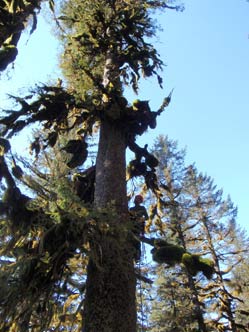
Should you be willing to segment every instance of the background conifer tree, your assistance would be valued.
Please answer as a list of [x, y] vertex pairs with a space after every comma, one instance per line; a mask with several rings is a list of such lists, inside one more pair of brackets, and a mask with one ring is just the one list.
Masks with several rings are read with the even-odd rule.
[[[169, 272], [159, 267], [157, 274], [159, 286], [156, 291], [158, 298], [154, 301], [152, 315], [152, 331], [168, 330], [181, 327], [179, 321], [185, 321], [182, 331], [210, 331], [214, 329], [238, 331], [239, 325], [236, 321], [235, 308], [242, 303], [242, 294], [235, 296], [232, 285], [234, 281], [232, 275], [244, 260], [244, 255], [248, 248], [248, 241], [246, 236], [241, 236], [235, 222], [236, 210], [229, 197], [224, 200], [222, 190], [217, 190], [211, 178], [198, 172], [195, 166], [191, 165], [186, 168], [184, 158], [184, 151], [177, 150], [177, 143], [170, 140], [166, 137], [160, 136], [157, 140], [153, 151], [159, 160], [158, 178], [161, 183], [162, 193], [160, 204], [155, 206], [153, 218], [159, 221], [157, 231], [164, 233], [167, 239], [173, 239], [189, 252], [204, 257], [212, 257], [216, 274], [207, 279], [196, 273], [193, 260], [184, 254], [180, 267], [175, 268], [171, 271], [173, 263], [172, 257], [167, 261]], [[179, 288], [180, 283], [186, 287], [186, 297]], [[207, 277], [208, 270], [202, 271]], [[170, 300], [174, 302], [174, 306], [170, 305]], [[187, 309], [180, 309], [185, 305]], [[203, 218], [204, 214], [209, 219]]]

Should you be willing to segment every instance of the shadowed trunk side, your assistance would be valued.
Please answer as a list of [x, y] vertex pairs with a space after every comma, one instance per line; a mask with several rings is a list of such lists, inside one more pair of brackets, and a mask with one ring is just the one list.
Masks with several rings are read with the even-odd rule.
[[96, 168], [95, 208], [100, 210], [109, 206], [115, 209], [117, 216], [116, 220], [110, 221], [114, 228], [115, 237], [103, 236], [99, 244], [99, 257], [97, 265], [93, 258], [90, 258], [87, 271], [86, 295], [83, 322], [83, 331], [86, 332], [136, 332], [136, 311], [135, 296], [136, 282], [134, 272], [134, 268], [132, 250], [130, 242], [125, 231], [119, 240], [117, 230], [122, 229], [121, 225], [128, 222], [128, 210], [126, 192], [126, 183], [125, 178], [126, 174], [125, 153], [126, 147], [125, 140], [125, 136], [123, 132], [107, 121], [103, 121], [101, 126], [100, 139]]

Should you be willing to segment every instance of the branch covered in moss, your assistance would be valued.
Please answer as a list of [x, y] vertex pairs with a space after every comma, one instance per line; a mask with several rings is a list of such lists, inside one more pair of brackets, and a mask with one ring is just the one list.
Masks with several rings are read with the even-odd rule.
[[214, 264], [212, 260], [204, 258], [199, 255], [189, 253], [182, 247], [178, 245], [172, 244], [164, 240], [160, 239], [148, 239], [142, 236], [141, 241], [149, 244], [154, 247], [151, 251], [153, 260], [160, 264], [164, 263], [170, 266], [174, 266], [176, 264], [183, 264], [189, 273], [194, 276], [199, 272], [203, 273], [207, 279], [211, 279], [214, 272]]

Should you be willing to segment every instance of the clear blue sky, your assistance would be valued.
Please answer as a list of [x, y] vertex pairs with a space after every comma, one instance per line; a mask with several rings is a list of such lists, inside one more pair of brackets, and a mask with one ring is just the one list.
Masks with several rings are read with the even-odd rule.
[[[156, 42], [156, 46], [166, 65], [163, 75], [164, 81], [164, 91], [158, 87], [155, 80], [149, 81], [142, 85], [139, 98], [150, 99], [150, 104], [156, 110], [160, 105], [163, 98], [171, 89], [175, 88], [171, 104], [167, 111], [162, 116], [155, 132], [149, 131], [143, 140], [152, 145], [155, 137], [159, 134], [165, 134], [179, 142], [179, 148], [187, 147], [187, 163], [195, 162], [198, 170], [211, 176], [219, 188], [223, 188], [225, 196], [230, 194], [233, 201], [238, 207], [238, 222], [249, 231], [249, 219], [248, 215], [249, 203], [249, 45], [249, 3], [244, 0], [185, 0], [186, 10], [182, 13], [170, 11], [159, 16], [159, 20], [163, 29]], [[11, 93], [35, 83], [57, 78], [56, 55], [58, 46], [49, 33], [50, 29], [40, 17], [37, 31], [32, 35], [26, 45], [27, 35], [22, 38], [22, 45], [14, 71], [8, 74], [13, 77], [7, 81], [6, 74], [2, 75], [0, 82], [0, 89], [1, 105], [5, 105], [3, 93]]]

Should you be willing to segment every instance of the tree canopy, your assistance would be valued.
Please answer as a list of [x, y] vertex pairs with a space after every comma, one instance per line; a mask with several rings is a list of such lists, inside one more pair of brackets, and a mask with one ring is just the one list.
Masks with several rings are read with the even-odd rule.
[[[171, 185], [170, 174], [165, 172], [165, 181], [160, 179], [159, 157], [150, 151], [147, 144], [143, 148], [137, 144], [137, 137], [142, 135], [149, 129], [155, 128], [160, 115], [171, 102], [172, 90], [155, 110], [151, 109], [148, 100], [128, 100], [124, 93], [128, 86], [138, 95], [141, 78], [156, 77], [159, 88], [164, 87], [160, 73], [163, 67], [163, 62], [150, 40], [156, 33], [158, 27], [153, 15], [156, 10], [181, 10], [182, 6], [174, 5], [174, 1], [128, 0], [89, 1], [69, 0], [60, 2], [59, 14], [56, 18], [58, 33], [63, 49], [60, 63], [63, 73], [63, 78], [58, 79], [56, 84], [43, 84], [32, 88], [26, 96], [10, 96], [17, 107], [7, 110], [0, 120], [1, 129], [0, 148], [0, 177], [3, 182], [0, 206], [1, 220], [1, 243], [0, 300], [1, 329], [15, 331], [72, 331], [135, 332], [137, 328], [136, 282], [138, 278], [151, 282], [137, 270], [137, 251], [142, 241], [152, 246], [152, 256], [155, 262], [172, 266], [177, 264], [183, 266], [190, 280], [201, 272], [207, 279], [211, 279], [217, 266], [214, 252], [211, 260], [190, 249], [183, 240], [177, 221], [180, 217], [177, 188], [170, 192]], [[29, 17], [33, 15], [35, 30], [36, 18], [41, 2], [0, 0], [0, 24], [4, 25], [5, 13], [7, 18], [6, 29], [1, 31], [0, 70], [4, 70], [17, 56], [17, 43]], [[143, 194], [150, 192], [153, 198], [148, 220], [157, 230], [148, 237], [134, 230], [139, 218], [128, 210], [127, 184], [137, 178], [144, 182]], [[26, 127], [33, 128], [34, 134], [30, 145], [31, 161], [12, 153], [11, 138], [21, 133]], [[162, 225], [164, 214], [170, 217], [172, 234], [165, 235]], [[210, 213], [206, 210], [195, 216], [206, 225]], [[126, 148], [134, 154], [134, 158], [126, 165]], [[198, 183], [194, 170], [189, 168], [188, 179], [193, 175]], [[54, 14], [54, 1], [49, 1], [51, 9]], [[197, 190], [193, 181], [191, 190]], [[194, 213], [190, 203], [187, 207]]]

